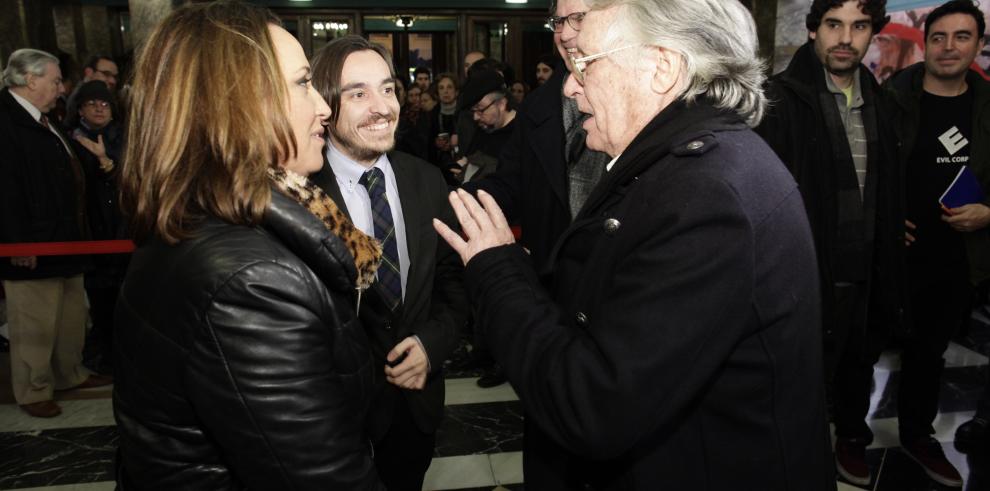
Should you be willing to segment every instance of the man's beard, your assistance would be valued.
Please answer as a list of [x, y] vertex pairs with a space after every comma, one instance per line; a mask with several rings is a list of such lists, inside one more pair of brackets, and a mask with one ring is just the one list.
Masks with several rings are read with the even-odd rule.
[[[855, 72], [858, 68], [862, 59], [862, 56], [859, 51], [847, 45], [839, 45], [830, 48], [826, 51], [825, 62], [825, 68], [831, 73], [837, 75], [849, 75]], [[830, 58], [832, 51], [841, 49], [853, 53], [849, 60], [841, 63], [837, 62], [833, 63]], [[848, 62], [848, 66], [844, 65]]]
[[335, 125], [329, 126], [334, 142], [344, 152], [359, 162], [365, 162], [375, 160], [381, 155], [393, 149], [395, 145], [395, 125], [387, 138], [370, 142], [362, 139], [357, 135], [361, 127], [386, 121], [393, 125], [396, 120], [396, 113], [391, 113], [366, 120], [354, 127], [353, 131], [340, 132]]

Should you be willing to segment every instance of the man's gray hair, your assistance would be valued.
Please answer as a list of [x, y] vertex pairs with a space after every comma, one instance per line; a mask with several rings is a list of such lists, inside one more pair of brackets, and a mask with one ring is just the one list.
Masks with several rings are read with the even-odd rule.
[[763, 117], [766, 101], [762, 87], [765, 80], [764, 62], [758, 56], [758, 40], [755, 23], [749, 11], [736, 0], [587, 0], [592, 10], [620, 7], [616, 20], [612, 23], [603, 39], [602, 49], [632, 43], [662, 47], [680, 54], [686, 65], [685, 81], [687, 85], [681, 97], [690, 102], [702, 96], [717, 107], [735, 111], [751, 126], [756, 126]]
[[58, 58], [51, 54], [40, 50], [26, 48], [14, 51], [9, 58], [8, 63], [3, 72], [2, 80], [5, 87], [22, 87], [28, 84], [27, 76], [30, 74], [40, 77], [45, 75], [46, 68], [49, 63], [59, 64]]

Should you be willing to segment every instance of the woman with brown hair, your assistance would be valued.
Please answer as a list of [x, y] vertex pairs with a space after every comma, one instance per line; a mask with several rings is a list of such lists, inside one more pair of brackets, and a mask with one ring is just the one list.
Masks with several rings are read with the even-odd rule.
[[334, 203], [304, 176], [322, 168], [324, 125], [331, 111], [310, 84], [309, 65], [300, 46], [269, 11], [234, 1], [180, 7], [155, 29], [138, 58], [133, 83], [127, 145], [122, 172], [122, 202], [138, 244], [117, 304], [115, 416], [121, 434], [117, 480], [123, 489], [380, 489], [362, 427], [378, 370], [371, 364], [368, 341], [355, 316], [362, 290], [372, 282], [381, 256], [377, 242], [355, 229]]

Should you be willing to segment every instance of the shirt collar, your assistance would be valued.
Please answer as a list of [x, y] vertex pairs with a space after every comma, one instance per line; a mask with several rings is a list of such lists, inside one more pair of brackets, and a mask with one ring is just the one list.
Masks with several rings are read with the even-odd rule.
[[621, 154], [613, 158], [606, 166], [606, 172], [609, 172], [617, 161], [621, 156]]
[[[348, 191], [352, 191], [353, 187], [370, 168], [353, 160], [335, 147], [332, 141], [328, 138], [327, 145], [327, 156], [329, 164], [337, 178], [347, 184]], [[381, 169], [383, 173], [387, 174], [390, 170], [390, 163], [386, 154], [382, 153], [372, 166]]]
[[41, 115], [41, 111], [37, 108], [29, 101], [23, 97], [19, 95], [13, 91], [8, 91], [13, 97], [35, 120], [40, 122]]
[[[847, 105], [854, 108], [862, 106], [864, 102], [862, 95], [860, 80], [860, 70], [858, 67], [852, 77], [852, 95], [851, 97], [852, 103]], [[825, 74], [827, 89], [834, 94], [842, 94], [845, 98], [845, 92], [835, 84], [831, 76], [827, 70], [823, 68]]]

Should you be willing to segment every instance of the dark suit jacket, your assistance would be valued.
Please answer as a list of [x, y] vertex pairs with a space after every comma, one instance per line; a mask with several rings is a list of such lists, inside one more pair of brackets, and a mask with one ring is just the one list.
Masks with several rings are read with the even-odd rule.
[[[74, 159], [58, 137], [32, 117], [14, 98], [5, 87], [0, 92], [0, 197], [0, 243], [75, 241], [89, 239], [85, 210], [85, 174], [78, 160]], [[72, 276], [83, 272], [90, 267], [89, 256], [40, 256], [34, 270], [12, 266], [9, 258], [0, 258], [0, 279], [21, 280]], [[67, 143], [72, 141], [67, 135], [61, 134]]]
[[522, 233], [520, 243], [529, 250], [535, 266], [540, 270], [546, 265], [554, 243], [571, 222], [567, 185], [562, 106], [562, 88], [568, 72], [560, 68], [549, 81], [529, 95], [517, 110], [516, 127], [500, 155], [498, 167], [495, 173], [482, 179], [464, 184], [463, 188], [473, 193], [482, 188], [494, 197], [511, 222], [520, 225]]
[[595, 189], [573, 224], [562, 234], [551, 259], [553, 284], [548, 292], [541, 288], [518, 245], [485, 250], [469, 261], [465, 277], [482, 331], [524, 405], [528, 425], [524, 461], [527, 488], [545, 490], [642, 490], [667, 489], [800, 491], [834, 489], [824, 412], [818, 284], [813, 243], [800, 194], [792, 177], [770, 149], [733, 114], [724, 114], [700, 102], [689, 108], [670, 106], [638, 135]]
[[[465, 324], [469, 308], [463, 285], [463, 267], [459, 257], [433, 230], [432, 219], [438, 218], [451, 225], [457, 224], [447, 198], [447, 187], [438, 169], [423, 160], [401, 152], [390, 152], [388, 156], [395, 175], [403, 211], [410, 263], [403, 303], [394, 313], [384, 306], [375, 286], [364, 293], [360, 309], [360, 317], [372, 341], [373, 353], [383, 375], [386, 354], [401, 340], [414, 334], [420, 338], [430, 360], [431, 373], [422, 391], [402, 390], [387, 382], [381, 385], [381, 390], [373, 403], [368, 422], [370, 435], [374, 441], [383, 436], [389, 425], [397, 398], [406, 397], [418, 428], [427, 433], [434, 432], [442, 419], [444, 400], [443, 363], [456, 347], [459, 329]], [[309, 178], [328, 194], [341, 209], [348, 213], [334, 174], [329, 164], [325, 162], [323, 169]]]

